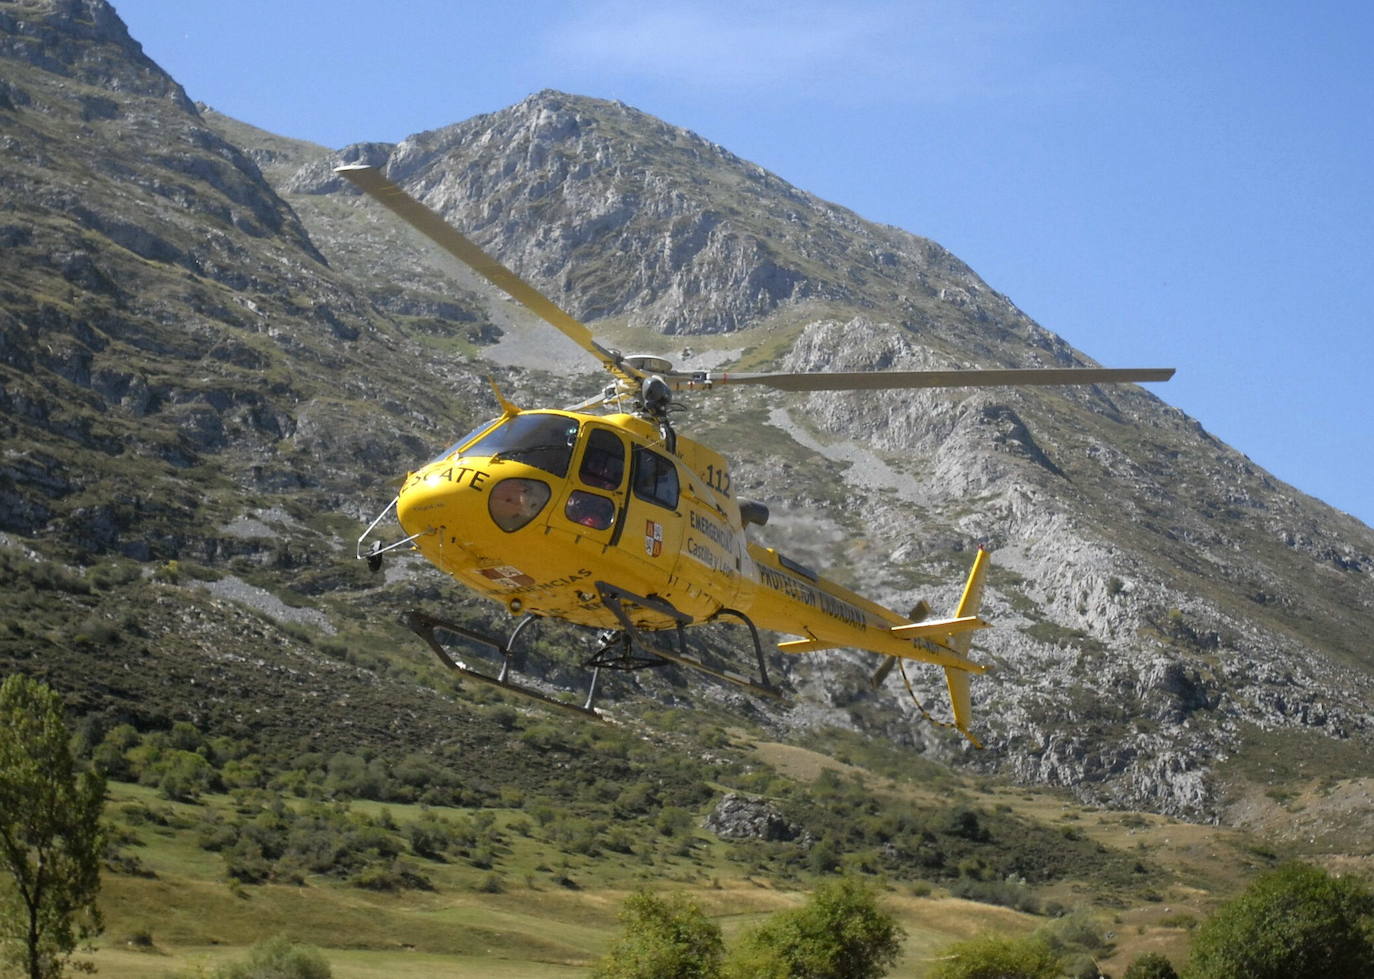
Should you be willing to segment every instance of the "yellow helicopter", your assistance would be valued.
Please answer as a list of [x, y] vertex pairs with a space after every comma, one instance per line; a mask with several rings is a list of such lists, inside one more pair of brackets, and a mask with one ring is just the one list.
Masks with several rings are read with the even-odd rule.
[[[864, 598], [778, 551], [748, 540], [747, 527], [768, 521], [767, 506], [734, 495], [729, 463], [719, 452], [676, 433], [667, 417], [675, 394], [748, 383], [789, 391], [1086, 384], [1169, 380], [1174, 369], [1020, 369], [806, 373], [678, 372], [669, 361], [650, 356], [623, 356], [599, 345], [586, 327], [369, 165], [345, 165], [335, 171], [596, 357], [614, 381], [594, 397], [570, 408], [521, 410], [492, 386], [503, 412], [406, 476], [395, 499], [371, 522], [358, 541], [357, 554], [376, 571], [387, 551], [409, 546], [465, 586], [501, 604], [520, 621], [505, 640], [415, 609], [403, 618], [450, 669], [555, 706], [594, 714], [599, 672], [677, 663], [775, 698], [759, 633], [761, 629], [800, 637], [777, 645], [788, 654], [857, 647], [886, 657], [873, 679], [875, 686], [905, 659], [931, 663], [944, 668], [954, 726], [972, 743], [969, 676], [988, 669], [969, 657], [973, 633], [989, 624], [977, 616], [988, 559], [980, 548], [952, 616], [932, 620], [923, 601], [906, 617]], [[563, 702], [512, 676], [516, 641], [523, 629], [538, 618], [552, 618], [602, 630], [600, 647], [584, 664], [593, 671], [583, 704]], [[752, 636], [757, 678], [711, 664], [687, 651], [684, 628], [727, 619], [740, 621]], [[494, 677], [451, 655], [439, 638], [441, 631], [495, 650], [501, 669]], [[367, 540], [392, 513], [406, 536], [388, 543]]]

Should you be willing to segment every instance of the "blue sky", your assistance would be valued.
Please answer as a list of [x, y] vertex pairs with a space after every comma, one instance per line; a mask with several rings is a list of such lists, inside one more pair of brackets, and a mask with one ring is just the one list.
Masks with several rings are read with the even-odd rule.
[[1177, 366], [1176, 379], [1153, 390], [1278, 477], [1374, 524], [1374, 411], [1366, 387], [1374, 367], [1374, 68], [1374, 4], [1343, 2], [967, 2], [685, 0], [497, 3], [462, 0], [234, 0], [114, 0], [135, 39], [199, 101], [267, 130], [336, 147], [363, 140], [389, 141], [503, 108], [544, 87], [623, 101], [700, 134], [816, 195], [943, 244], [1035, 319], [1107, 366]]

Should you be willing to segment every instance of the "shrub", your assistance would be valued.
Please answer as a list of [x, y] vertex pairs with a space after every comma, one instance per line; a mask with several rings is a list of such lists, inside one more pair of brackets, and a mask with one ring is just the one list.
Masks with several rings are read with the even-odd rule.
[[1079, 908], [1051, 922], [1036, 931], [1036, 935], [1044, 940], [1051, 950], [1061, 953], [1080, 951], [1090, 953], [1106, 952], [1109, 946], [1101, 926], [1090, 911]]
[[940, 956], [940, 960], [929, 973], [929, 979], [1056, 979], [1061, 973], [1061, 959], [1042, 940], [1033, 937], [1009, 938], [985, 934], [948, 947]]
[[1199, 927], [1185, 976], [1189, 979], [1219, 979], [1240, 976], [1250, 979], [1287, 979], [1299, 976], [1374, 976], [1374, 895], [1366, 885], [1351, 878], [1333, 878], [1322, 869], [1294, 862], [1263, 875]]
[[145, 924], [136, 928], [125, 937], [125, 944], [140, 951], [149, 951], [157, 948], [151, 927]]
[[893, 917], [879, 907], [872, 889], [856, 879], [845, 879], [821, 885], [804, 907], [778, 913], [744, 936], [729, 958], [725, 974], [736, 979], [804, 976], [810, 979], [874, 979], [884, 975], [897, 960], [905, 933]]
[[1123, 975], [1123, 979], [1179, 979], [1178, 975], [1169, 959], [1160, 953], [1149, 952], [1141, 955], [1132, 962]]
[[398, 859], [389, 866], [381, 864], [373, 864], [366, 867], [351, 878], [349, 882], [357, 887], [370, 890], [388, 892], [396, 892], [408, 889], [423, 890], [433, 890], [433, 885], [427, 877], [416, 868]]
[[943, 815], [941, 831], [947, 834], [974, 842], [988, 842], [992, 835], [984, 825], [977, 810], [964, 806], [956, 806], [946, 811]]
[[665, 836], [676, 836], [691, 832], [693, 824], [693, 818], [690, 812], [678, 806], [664, 806], [655, 821], [655, 827], [659, 833]]
[[260, 845], [250, 840], [241, 838], [232, 847], [223, 851], [226, 874], [230, 881], [242, 884], [253, 884], [264, 883], [272, 877], [272, 863], [264, 854]]
[[807, 856], [807, 860], [810, 870], [816, 874], [825, 874], [837, 868], [841, 857], [840, 849], [832, 839], [824, 838], [813, 845]]
[[504, 880], [501, 875], [493, 872], [486, 875], [472, 887], [477, 893], [495, 894], [504, 892]]
[[188, 750], [173, 750], [163, 754], [152, 768], [157, 777], [157, 786], [162, 797], [170, 800], [192, 803], [198, 802], [202, 793], [217, 787], [218, 779], [214, 769], [203, 756]]
[[318, 948], [292, 942], [282, 934], [254, 945], [243, 960], [226, 964], [215, 970], [212, 979], [331, 979], [332, 969]]
[[968, 877], [962, 877], [948, 885], [951, 895], [959, 898], [1012, 908], [1033, 914], [1039, 912], [1039, 903], [1033, 892], [1025, 882], [1013, 879], [997, 881], [983, 881]]
[[592, 975], [598, 979], [705, 979], [718, 975], [723, 952], [723, 943], [719, 927], [709, 920], [695, 903], [679, 894], [666, 898], [640, 891], [627, 899], [619, 916], [626, 930], [595, 968]]
[[436, 818], [431, 817], [422, 819], [408, 825], [404, 831], [412, 852], [418, 856], [433, 860], [440, 860], [453, 841], [452, 827]]

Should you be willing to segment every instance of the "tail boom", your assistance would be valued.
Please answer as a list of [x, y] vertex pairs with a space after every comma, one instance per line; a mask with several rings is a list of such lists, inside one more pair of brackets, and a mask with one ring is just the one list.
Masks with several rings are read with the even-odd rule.
[[[804, 603], [789, 595], [788, 607], [780, 607], [774, 599], [775, 614], [760, 618], [760, 623], [774, 629], [808, 637], [779, 643], [779, 651], [801, 654], [839, 648], [860, 648], [894, 658], [879, 673], [884, 677], [895, 660], [915, 660], [944, 668], [955, 726], [974, 746], [982, 747], [969, 730], [972, 718], [969, 675], [984, 673], [989, 668], [968, 658], [974, 633], [990, 624], [978, 616], [988, 562], [987, 552], [979, 548], [954, 615], [945, 619], [912, 621], [871, 602], [824, 578], [810, 577], [804, 587], [810, 590]], [[843, 616], [820, 614], [827, 602], [814, 600], [817, 592], [849, 611]], [[773, 565], [779, 570], [788, 571], [788, 566]]]

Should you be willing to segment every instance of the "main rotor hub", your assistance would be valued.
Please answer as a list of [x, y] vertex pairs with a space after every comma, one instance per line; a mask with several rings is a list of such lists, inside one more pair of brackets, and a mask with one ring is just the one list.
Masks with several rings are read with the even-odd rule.
[[674, 368], [671, 362], [663, 358], [649, 354], [635, 354], [622, 357], [622, 362], [627, 366], [647, 374], [673, 374]]
[[661, 416], [666, 410], [672, 399], [672, 391], [667, 382], [661, 377], [655, 374], [644, 379], [641, 386], [640, 397], [645, 410], [655, 417]]

